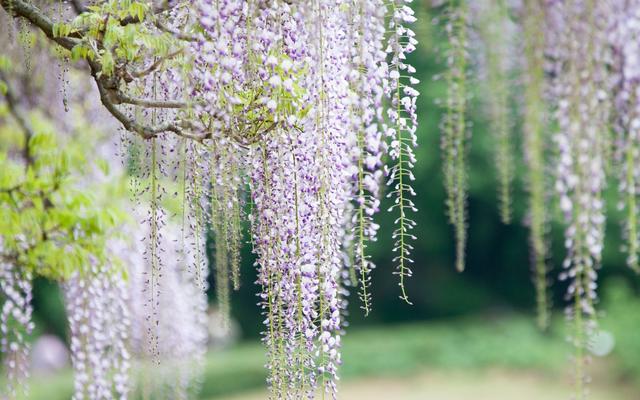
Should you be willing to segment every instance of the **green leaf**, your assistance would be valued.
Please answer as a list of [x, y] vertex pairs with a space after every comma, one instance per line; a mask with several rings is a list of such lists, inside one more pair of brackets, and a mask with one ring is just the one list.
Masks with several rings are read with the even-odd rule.
[[96, 163], [101, 171], [104, 175], [108, 175], [109, 173], [109, 166], [108, 162], [105, 159], [99, 158], [97, 160], [96, 158]]
[[9, 57], [5, 55], [0, 55], [0, 70], [4, 71], [8, 71], [11, 69], [12, 65], [12, 63]]
[[100, 60], [102, 64], [102, 72], [106, 75], [110, 75], [113, 73], [115, 65], [114, 62], [113, 57], [110, 51], [105, 51], [102, 55]]
[[72, 54], [72, 60], [77, 61], [81, 59], [89, 59], [93, 60], [94, 59], [94, 55], [92, 50], [85, 44], [84, 43], [80, 43], [73, 47], [71, 52]]

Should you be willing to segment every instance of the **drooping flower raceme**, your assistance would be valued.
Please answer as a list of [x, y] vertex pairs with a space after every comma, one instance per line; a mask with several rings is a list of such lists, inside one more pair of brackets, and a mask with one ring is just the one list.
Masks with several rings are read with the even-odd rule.
[[[198, 390], [200, 382], [204, 355], [207, 343], [206, 283], [207, 275], [204, 263], [199, 263], [200, 252], [204, 251], [204, 240], [197, 241], [193, 224], [186, 224], [184, 233], [175, 223], [164, 228], [162, 247], [165, 262], [162, 274], [159, 278], [160, 291], [157, 321], [149, 318], [150, 312], [146, 300], [148, 283], [143, 253], [145, 246], [140, 243], [121, 243], [121, 253], [129, 255], [124, 261], [129, 268], [128, 303], [131, 315], [131, 337], [130, 346], [132, 354], [142, 361], [141, 368], [149, 370], [149, 361], [159, 363], [146, 378], [147, 391], [158, 396], [162, 393], [171, 393], [172, 398], [181, 399], [190, 398], [190, 394]], [[157, 354], [150, 350], [149, 334], [152, 330], [157, 337]], [[146, 235], [143, 231], [136, 234]]]
[[[377, 228], [371, 217], [378, 211], [383, 152], [388, 148], [395, 165], [390, 172], [398, 213], [398, 271], [402, 282], [409, 273], [410, 230], [413, 224], [406, 214], [415, 208], [410, 199], [416, 122], [413, 68], [406, 63], [406, 55], [416, 48], [414, 33], [404, 26], [414, 21], [412, 10], [401, 1], [390, 5], [392, 37], [385, 42], [384, 3], [377, 0], [358, 2], [311, 0], [299, 4], [202, 0], [197, 8], [203, 32], [192, 45], [195, 69], [193, 81], [204, 83], [195, 89], [206, 101], [194, 108], [212, 125], [211, 140], [206, 142], [211, 159], [211, 214], [216, 240], [216, 279], [222, 291], [227, 291], [229, 253], [242, 215], [240, 210], [245, 170], [248, 177], [252, 210], [249, 216], [259, 272], [260, 301], [265, 317], [264, 341], [269, 351], [269, 381], [273, 398], [298, 398], [319, 390], [336, 394], [345, 276], [359, 282], [364, 311], [369, 311], [368, 276], [372, 266], [365, 253], [367, 241], [375, 239]], [[346, 273], [343, 253], [348, 252], [352, 246], [356, 263], [350, 275]], [[383, 123], [388, 116], [394, 125], [386, 129], [389, 144], [385, 144]], [[392, 109], [384, 116], [383, 97], [391, 99]]]
[[609, 79], [607, 31], [610, 23], [609, 2], [585, 0], [567, 3], [557, 2], [550, 9], [551, 41], [556, 59], [554, 94], [558, 104], [557, 115], [559, 130], [554, 138], [559, 152], [556, 187], [560, 200], [560, 207], [566, 219], [565, 244], [567, 255], [563, 264], [565, 271], [560, 277], [569, 281], [567, 296], [574, 305], [566, 310], [574, 326], [572, 341], [576, 347], [576, 377], [578, 399], [584, 396], [584, 382], [586, 378], [584, 364], [586, 346], [595, 326], [596, 278], [602, 255], [605, 215], [602, 194], [605, 184], [604, 162], [609, 144], [607, 126], [609, 115]]
[[397, 254], [394, 260], [397, 265], [396, 273], [400, 278], [401, 298], [410, 304], [404, 285], [405, 277], [410, 277], [412, 273], [410, 266], [414, 261], [410, 258], [411, 241], [416, 238], [410, 232], [416, 223], [406, 214], [418, 211], [411, 199], [415, 194], [410, 182], [415, 180], [412, 170], [416, 160], [413, 149], [417, 144], [417, 121], [416, 102], [419, 92], [412, 86], [419, 82], [412, 76], [415, 72], [415, 68], [406, 62], [407, 56], [416, 49], [417, 40], [414, 32], [407, 26], [416, 20], [413, 10], [409, 6], [410, 0], [393, 0], [391, 4], [391, 17], [389, 23], [390, 33], [386, 50], [389, 55], [389, 82], [386, 90], [391, 103], [387, 113], [390, 123], [386, 133], [390, 140], [389, 154], [394, 163], [389, 172], [388, 184], [393, 188], [388, 197], [395, 197], [394, 205], [389, 209], [398, 211], [397, 222], [398, 226], [393, 235], [396, 240], [394, 250]]
[[513, 124], [510, 107], [511, 92], [511, 77], [515, 64], [510, 56], [516, 35], [515, 26], [509, 16], [509, 2], [498, 0], [474, 1], [469, 4], [471, 17], [477, 19], [479, 35], [482, 39], [481, 74], [486, 93], [484, 97], [488, 107], [489, 122], [491, 133], [495, 139], [495, 160], [498, 182], [498, 199], [501, 221], [506, 224], [511, 222], [512, 207], [511, 202], [512, 182], [514, 177]]
[[31, 304], [32, 288], [31, 278], [13, 265], [2, 261], [0, 265], [0, 292], [5, 299], [0, 310], [0, 351], [2, 351], [6, 373], [6, 387], [0, 390], [0, 395], [5, 396], [9, 399], [17, 398], [26, 392], [25, 380], [29, 377], [29, 363], [30, 345], [28, 338], [34, 327], [32, 316], [33, 309]]
[[547, 238], [548, 222], [549, 218], [546, 203], [550, 195], [546, 175], [547, 164], [545, 154], [545, 148], [546, 138], [551, 137], [548, 133], [548, 113], [545, 105], [547, 86], [544, 79], [545, 73], [545, 54], [546, 36], [545, 29], [539, 29], [547, 23], [545, 16], [545, 8], [538, 2], [527, 2], [524, 9], [523, 33], [525, 58], [522, 66], [525, 86], [524, 95], [524, 122], [523, 126], [524, 142], [524, 156], [527, 167], [527, 178], [529, 197], [529, 210], [527, 221], [530, 231], [530, 244], [536, 294], [537, 320], [539, 328], [545, 329], [549, 326], [550, 301], [547, 286], [547, 265], [548, 249]]
[[640, 59], [638, 55], [640, 51], [640, 5], [633, 2], [613, 1], [612, 11], [615, 16], [610, 33], [609, 38], [613, 51], [613, 62], [615, 81], [615, 108], [618, 114], [614, 126], [618, 136], [615, 141], [616, 161], [619, 165], [619, 171], [620, 207], [624, 209], [626, 217], [624, 231], [627, 241], [626, 250], [628, 255], [627, 262], [629, 266], [637, 272], [640, 271], [638, 256], [640, 249], [640, 238], [638, 228], [639, 211], [638, 196], [640, 189], [640, 170], [637, 165], [640, 160]]
[[76, 273], [63, 285], [71, 338], [70, 346], [75, 374], [74, 378], [75, 388], [73, 399], [109, 399], [126, 398], [130, 388], [129, 379], [130, 356], [128, 348], [130, 323], [127, 290], [126, 284], [119, 272], [109, 271], [103, 267], [92, 267], [82, 274]]
[[[158, 361], [195, 354], [202, 349], [201, 318], [206, 304], [207, 276], [204, 246], [209, 228], [213, 234], [215, 296], [224, 315], [228, 315], [230, 290], [240, 286], [240, 253], [244, 220], [249, 222], [258, 271], [259, 301], [265, 316], [264, 341], [268, 350], [269, 381], [273, 399], [310, 397], [316, 390], [336, 397], [341, 340], [348, 285], [358, 285], [365, 314], [371, 309], [369, 281], [373, 266], [367, 254], [367, 244], [377, 237], [378, 226], [372, 219], [380, 207], [381, 183], [386, 175], [396, 223], [394, 252], [401, 299], [410, 300], [404, 283], [411, 274], [413, 192], [412, 185], [417, 122], [415, 70], [407, 59], [418, 43], [410, 25], [416, 20], [409, 0], [324, 0], [282, 1], [206, 0], [156, 3], [120, 0], [97, 3], [70, 22], [61, 15], [48, 33], [61, 43], [74, 43], [72, 58], [87, 61], [103, 104], [125, 129], [137, 133], [136, 139], [125, 138], [122, 142], [142, 239], [131, 252], [143, 254], [143, 258], [124, 262], [131, 278], [127, 293], [131, 299], [131, 344], [136, 355]], [[78, 397], [108, 398], [110, 371], [116, 363], [106, 345], [112, 338], [100, 337], [99, 327], [116, 312], [89, 296], [103, 290], [106, 298], [118, 295], [120, 288], [108, 267], [96, 266], [89, 275], [73, 275], [65, 286], [74, 337], [88, 338], [73, 347]], [[76, 320], [90, 319], [103, 308], [108, 311], [89, 330]], [[88, 353], [109, 358], [109, 366], [97, 366], [82, 356]], [[116, 391], [123, 396], [128, 387], [125, 383]], [[384, 168], [387, 157], [393, 165]], [[72, 31], [73, 41], [64, 39]]]
[[[253, 153], [252, 196], [256, 206], [254, 231], [263, 230], [267, 235], [256, 235], [256, 251], [261, 263], [260, 282], [264, 289], [262, 296], [267, 318], [271, 318], [265, 337], [272, 359], [270, 383], [275, 396], [304, 396], [320, 384], [322, 390], [335, 392], [335, 378], [340, 361], [338, 332], [341, 326], [340, 304], [341, 240], [351, 176], [346, 173], [350, 160], [341, 156], [347, 152], [346, 142], [355, 132], [350, 131], [348, 71], [338, 71], [335, 66], [349, 62], [349, 48], [345, 47], [347, 35], [342, 17], [336, 6], [323, 2], [317, 2], [304, 13], [283, 5], [283, 15], [289, 19], [282, 31], [286, 57], [281, 60], [266, 58], [267, 74], [279, 73], [283, 82], [292, 81], [291, 86], [301, 91], [296, 106], [303, 107], [306, 103], [310, 110], [288, 115], [281, 109], [282, 101], [277, 97], [273, 100], [280, 103], [275, 119], [282, 120], [281, 124], [263, 145]], [[312, 24], [322, 14], [339, 24], [330, 28]], [[313, 72], [305, 76], [300, 71], [313, 68]], [[312, 45], [307, 49], [301, 48], [304, 42]]]
[[445, 28], [449, 42], [449, 47], [447, 51], [445, 78], [447, 84], [446, 111], [442, 121], [442, 138], [441, 142], [443, 163], [444, 183], [447, 195], [446, 200], [446, 207], [450, 223], [454, 230], [456, 246], [456, 268], [459, 272], [465, 269], [465, 256], [467, 236], [467, 169], [466, 162], [468, 147], [468, 131], [467, 118], [468, 98], [467, 79], [469, 65], [468, 42], [468, 26], [469, 22], [468, 7], [465, 0], [456, 5], [454, 1], [449, 1], [447, 20]]
[[366, 252], [367, 242], [376, 240], [378, 226], [373, 220], [373, 215], [379, 211], [380, 182], [382, 178], [382, 157], [386, 144], [383, 138], [383, 112], [384, 84], [389, 75], [383, 43], [385, 31], [384, 5], [382, 1], [364, 1], [352, 7], [353, 26], [350, 33], [354, 44], [352, 51], [353, 62], [350, 83], [356, 97], [352, 110], [353, 129], [357, 132], [357, 147], [352, 155], [352, 173], [357, 182], [353, 196], [355, 200], [352, 221], [354, 262], [351, 269], [350, 280], [359, 285], [359, 294], [365, 314], [370, 310], [370, 292], [369, 288], [370, 272], [375, 266], [368, 258]]

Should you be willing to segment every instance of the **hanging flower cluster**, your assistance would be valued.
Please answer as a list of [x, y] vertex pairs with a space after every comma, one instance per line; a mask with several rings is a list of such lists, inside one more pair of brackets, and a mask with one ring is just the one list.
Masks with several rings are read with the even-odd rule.
[[[147, 392], [159, 395], [164, 392], [171, 393], [172, 398], [181, 399], [190, 398], [190, 394], [198, 390], [207, 342], [207, 310], [206, 285], [202, 280], [206, 279], [205, 265], [198, 261], [204, 251], [204, 240], [195, 240], [197, 236], [189, 223], [183, 232], [178, 225], [173, 224], [166, 227], [162, 240], [163, 257], [166, 261], [158, 283], [160, 290], [157, 319], [152, 319], [147, 298], [148, 278], [148, 265], [144, 259], [145, 243], [117, 243], [121, 254], [128, 255], [123, 261], [129, 268], [129, 283], [126, 294], [129, 298], [128, 305], [131, 315], [131, 335], [130, 346], [132, 354], [142, 361], [141, 369], [149, 369], [149, 362], [161, 364], [152, 368], [150, 375], [142, 371], [140, 379]], [[149, 336], [151, 332], [157, 340], [157, 347], [151, 347], [152, 342]], [[132, 237], [145, 231], [131, 230]]]
[[613, 52], [612, 63], [614, 70], [615, 91], [614, 106], [617, 114], [614, 126], [617, 136], [614, 142], [616, 161], [619, 165], [620, 208], [625, 210], [626, 219], [624, 229], [627, 241], [626, 249], [628, 256], [627, 261], [629, 266], [636, 272], [640, 272], [638, 257], [640, 250], [640, 239], [638, 229], [638, 219], [639, 215], [638, 194], [640, 194], [640, 171], [637, 166], [640, 159], [640, 60], [638, 55], [640, 51], [640, 5], [633, 2], [615, 1], [611, 6], [614, 17], [609, 35], [610, 43]]
[[0, 395], [10, 398], [15, 398], [26, 394], [26, 386], [24, 382], [29, 376], [29, 358], [30, 346], [28, 338], [35, 326], [31, 318], [33, 310], [31, 304], [32, 290], [31, 277], [12, 264], [2, 261], [0, 265], [0, 293], [4, 298], [4, 302], [0, 311], [0, 350], [3, 356], [6, 373], [6, 387], [0, 391]]
[[565, 245], [567, 253], [563, 266], [565, 270], [561, 275], [561, 279], [569, 279], [567, 298], [573, 300], [573, 307], [567, 309], [568, 316], [575, 326], [572, 340], [576, 347], [576, 374], [578, 398], [582, 398], [582, 381], [586, 379], [583, 366], [585, 349], [595, 324], [596, 279], [602, 253], [605, 215], [602, 193], [605, 185], [605, 160], [608, 145], [609, 93], [607, 30], [609, 13], [607, 2], [595, 2], [586, 0], [567, 4], [557, 3], [549, 10], [552, 18], [556, 18], [552, 27], [558, 29], [550, 38], [555, 52], [555, 62], [553, 68], [556, 75], [553, 95], [558, 105], [556, 117], [559, 129], [554, 139], [559, 151], [555, 187], [559, 196], [559, 203], [567, 224], [565, 232]]
[[129, 390], [129, 376], [130, 358], [128, 349], [130, 320], [128, 310], [126, 285], [121, 276], [102, 267], [93, 267], [82, 275], [76, 273], [63, 285], [70, 332], [70, 346], [74, 370], [75, 390], [73, 399], [109, 399], [126, 397]]
[[446, 201], [446, 208], [450, 223], [454, 230], [456, 246], [456, 268], [459, 272], [465, 269], [465, 256], [467, 236], [467, 169], [466, 162], [468, 147], [467, 141], [470, 132], [467, 123], [468, 93], [467, 84], [469, 63], [468, 42], [468, 27], [469, 23], [468, 6], [464, 0], [458, 5], [452, 0], [447, 5], [447, 20], [445, 29], [449, 42], [446, 58], [447, 67], [444, 78], [447, 84], [446, 105], [446, 112], [441, 123], [442, 135], [441, 145], [442, 149], [444, 181], [447, 194]]
[[516, 35], [515, 25], [509, 16], [509, 6], [506, 1], [496, 0], [471, 2], [470, 7], [470, 14], [478, 20], [479, 34], [483, 44], [480, 58], [481, 80], [484, 84], [484, 96], [487, 106], [490, 130], [496, 144], [495, 153], [495, 163], [497, 172], [499, 209], [501, 219], [504, 224], [509, 224], [511, 220], [512, 184], [515, 168], [512, 148], [513, 144], [513, 120], [510, 105], [512, 97], [510, 91], [513, 86], [512, 75], [514, 71], [514, 63], [509, 54], [513, 53], [514, 39]]
[[550, 298], [547, 288], [547, 275], [548, 241], [546, 235], [548, 228], [549, 215], [546, 204], [549, 197], [549, 180], [545, 178], [548, 169], [545, 145], [548, 137], [548, 113], [545, 106], [545, 94], [548, 90], [545, 81], [545, 64], [546, 38], [545, 29], [539, 29], [546, 24], [544, 7], [538, 2], [527, 2], [524, 11], [524, 19], [522, 23], [522, 33], [525, 38], [523, 51], [525, 55], [523, 68], [524, 82], [524, 115], [523, 120], [524, 156], [527, 167], [527, 187], [529, 195], [529, 212], [526, 220], [530, 230], [530, 243], [534, 282], [536, 293], [537, 322], [540, 329], [546, 330], [550, 321]]
[[360, 72], [358, 80], [349, 80], [357, 100], [352, 107], [354, 129], [357, 133], [357, 148], [352, 153], [352, 175], [357, 174], [357, 183], [353, 197], [355, 198], [352, 234], [353, 238], [346, 238], [353, 241], [354, 262], [352, 266], [350, 279], [353, 284], [359, 286], [359, 295], [365, 315], [369, 312], [371, 295], [369, 289], [370, 272], [375, 266], [368, 258], [366, 252], [367, 242], [376, 240], [378, 226], [373, 220], [373, 215], [379, 211], [380, 182], [382, 178], [382, 156], [386, 145], [383, 134], [383, 103], [385, 96], [385, 81], [388, 76], [388, 69], [383, 40], [385, 36], [384, 5], [383, 1], [367, 1], [351, 8], [353, 24], [350, 34], [355, 45], [352, 51], [352, 68]]
[[397, 222], [398, 226], [393, 235], [396, 240], [394, 250], [397, 254], [394, 260], [397, 264], [396, 274], [400, 276], [401, 298], [410, 304], [404, 285], [405, 278], [413, 275], [410, 266], [414, 261], [409, 257], [412, 247], [410, 243], [415, 237], [410, 232], [416, 224], [407, 214], [418, 211], [411, 199], [415, 195], [410, 182], [415, 179], [412, 170], [416, 160], [413, 149], [417, 144], [417, 125], [416, 100], [419, 93], [412, 87], [419, 82], [413, 75], [415, 68], [406, 62], [406, 56], [415, 50], [417, 42], [415, 34], [407, 25], [416, 21], [413, 10], [408, 6], [409, 0], [393, 0], [392, 5], [392, 13], [389, 25], [391, 32], [386, 50], [389, 55], [389, 85], [386, 89], [390, 100], [390, 106], [387, 112], [391, 127], [387, 128], [386, 134], [391, 138], [389, 154], [394, 163], [390, 170], [388, 183], [393, 189], [388, 196], [397, 198], [390, 210], [397, 210], [398, 214]]
[[[398, 213], [397, 260], [403, 299], [409, 300], [404, 288], [404, 278], [411, 275], [409, 252], [413, 223], [407, 214], [415, 209], [411, 199], [414, 194], [409, 182], [413, 179], [417, 91], [410, 86], [418, 82], [410, 76], [415, 70], [406, 63], [406, 55], [415, 49], [416, 39], [406, 25], [415, 21], [412, 10], [401, 0], [387, 5], [378, 0], [360, 2], [316, 0], [295, 4], [285, 2], [203, 1], [197, 3], [201, 32], [190, 46], [193, 54], [195, 94], [204, 100], [193, 109], [208, 126], [205, 154], [211, 161], [208, 167], [211, 180], [209, 214], [215, 237], [215, 272], [218, 296], [226, 306], [230, 283], [237, 288], [242, 198], [247, 182], [253, 207], [249, 218], [259, 272], [260, 301], [265, 317], [264, 341], [269, 351], [269, 382], [274, 398], [301, 397], [318, 390], [335, 394], [344, 301], [345, 284], [359, 285], [363, 310], [370, 311], [369, 274], [373, 266], [366, 254], [367, 241], [375, 240], [378, 227], [371, 218], [379, 209], [380, 181], [384, 175], [382, 156], [387, 150], [395, 165], [387, 172]], [[391, 35], [385, 36], [385, 6], [389, 9]], [[353, 252], [350, 274], [343, 254]], [[385, 116], [383, 105], [386, 96], [390, 104]]]
[[[478, 13], [498, 7], [502, 12], [492, 14], [494, 18], [478, 18], [481, 46], [493, 52], [499, 51], [505, 39], [502, 34], [489, 35], [497, 25], [507, 23], [511, 15], [521, 16], [524, 58], [522, 63], [524, 119], [523, 124], [524, 146], [530, 209], [526, 220], [530, 228], [539, 326], [546, 329], [549, 319], [549, 300], [547, 290], [547, 270], [548, 246], [546, 236], [549, 221], [548, 200], [553, 193], [564, 217], [566, 254], [560, 279], [567, 282], [567, 316], [572, 328], [571, 341], [575, 347], [576, 398], [584, 398], [586, 394], [588, 345], [596, 332], [597, 272], [601, 264], [605, 225], [605, 205], [603, 194], [610, 173], [619, 180], [620, 206], [626, 213], [624, 228], [629, 267], [638, 270], [637, 192], [639, 171], [636, 166], [639, 154], [637, 133], [640, 123], [637, 116], [639, 71], [638, 44], [640, 8], [625, 0], [573, 0], [569, 1], [533, 1], [522, 4], [497, 1], [478, 9]], [[494, 89], [489, 92], [492, 97], [501, 96], [501, 89], [508, 76], [491, 77], [491, 72], [500, 72], [500, 68], [492, 67], [490, 53], [485, 61], [489, 80]], [[504, 148], [504, 135], [496, 140], [496, 156], [499, 164], [511, 150]], [[449, 101], [447, 115], [460, 115], [460, 106]], [[469, 7], [464, 1], [454, 5], [454, 12], [461, 13]], [[446, 182], [450, 194], [457, 190], [457, 184], [450, 179]], [[461, 33], [451, 36], [453, 49], [460, 43]], [[502, 124], [499, 113], [493, 116], [493, 124]], [[445, 156], [458, 154], [445, 145]], [[451, 137], [450, 125], [445, 125], [445, 138]], [[459, 87], [456, 81], [450, 81], [450, 92]], [[449, 55], [449, 76], [454, 58]], [[506, 215], [503, 201], [501, 211], [503, 221]], [[498, 61], [508, 62], [506, 53]], [[505, 106], [503, 100], [496, 111]], [[447, 32], [455, 32], [450, 25]]]

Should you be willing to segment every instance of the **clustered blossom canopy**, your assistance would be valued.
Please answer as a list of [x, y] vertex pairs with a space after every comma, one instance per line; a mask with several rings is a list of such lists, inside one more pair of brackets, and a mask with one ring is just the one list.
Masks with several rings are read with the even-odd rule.
[[[62, 281], [68, 310], [77, 399], [126, 398], [129, 392], [129, 349], [155, 360], [203, 355], [207, 264], [204, 248], [207, 230], [215, 234], [215, 292], [223, 314], [229, 314], [229, 292], [240, 285], [240, 250], [244, 220], [250, 227], [265, 325], [263, 339], [268, 352], [269, 385], [273, 399], [312, 397], [317, 391], [335, 397], [348, 287], [356, 287], [364, 314], [371, 309], [369, 279], [374, 266], [366, 253], [368, 243], [376, 239], [378, 227], [373, 218], [380, 207], [381, 183], [386, 182], [396, 220], [394, 261], [401, 299], [410, 302], [404, 283], [411, 274], [413, 176], [417, 124], [415, 68], [406, 60], [418, 43], [410, 27], [416, 20], [409, 0], [255, 0], [141, 1], [127, 0], [52, 2], [45, 0], [0, 0], [3, 10], [21, 23], [8, 29], [5, 35], [33, 36], [53, 43], [66, 75], [71, 65], [94, 82], [101, 105], [124, 127], [121, 151], [131, 178], [144, 260], [112, 260], [126, 244], [107, 240], [117, 219], [98, 214], [86, 219], [74, 196], [61, 196], [69, 171], [64, 157], [47, 151], [47, 139], [35, 131], [14, 91], [9, 72], [20, 67], [1, 65], [0, 86], [8, 107], [27, 137], [22, 164], [1, 180], [2, 220], [22, 222], [2, 226], [0, 284], [6, 299], [0, 317], [1, 343], [10, 379], [9, 396], [17, 396], [24, 375], [31, 321], [31, 281], [36, 274]], [[602, 252], [604, 217], [602, 193], [608, 172], [620, 178], [621, 200], [626, 209], [629, 264], [638, 270], [637, 192], [639, 183], [640, 127], [638, 112], [640, 3], [626, 0], [526, 0], [520, 3], [495, 0], [447, 2], [443, 15], [449, 42], [446, 52], [446, 110], [442, 124], [442, 145], [447, 211], [455, 232], [458, 270], [464, 270], [466, 231], [469, 75], [474, 67], [487, 87], [487, 107], [495, 137], [501, 218], [510, 223], [515, 151], [509, 93], [514, 73], [523, 76], [523, 140], [530, 200], [529, 219], [540, 327], [548, 325], [547, 278], [547, 198], [554, 194], [566, 218], [566, 258], [562, 278], [570, 280], [568, 315], [575, 329], [577, 396], [583, 396], [585, 347], [595, 327], [596, 275]], [[170, 329], [164, 316], [171, 306], [183, 317], [190, 330]], [[184, 398], [195, 375], [186, 371], [176, 386]], [[45, 221], [37, 235], [25, 227], [35, 220]], [[61, 82], [64, 106], [69, 109], [65, 75]], [[548, 167], [555, 169], [553, 184], [545, 178]], [[605, 167], [610, 154], [617, 155], [611, 169]], [[557, 157], [548, 156], [549, 146], [555, 146]], [[40, 218], [20, 219], [27, 212]]]
[[[264, 341], [269, 353], [269, 384], [274, 398], [301, 398], [318, 390], [335, 395], [347, 285], [358, 285], [364, 311], [370, 310], [369, 273], [374, 267], [366, 254], [367, 243], [376, 238], [377, 226], [372, 219], [380, 204], [380, 181], [387, 180], [395, 201], [390, 211], [397, 214], [395, 257], [401, 297], [408, 302], [403, 280], [411, 275], [409, 256], [414, 193], [410, 186], [417, 129], [414, 68], [405, 60], [418, 44], [409, 26], [416, 19], [407, 2], [313, 0], [300, 2], [230, 0], [156, 3], [115, 0], [90, 4], [74, 2], [70, 6], [20, 0], [2, 1], [6, 12], [30, 22], [62, 49], [62, 58], [90, 71], [103, 106], [133, 135], [123, 137], [123, 152], [134, 180], [133, 189], [145, 234], [144, 308], [147, 314], [146, 353], [157, 360], [164, 358], [166, 337], [159, 328], [166, 303], [167, 276], [174, 261], [165, 257], [167, 247], [179, 242], [182, 274], [202, 294], [206, 288], [205, 230], [214, 231], [216, 290], [221, 309], [227, 314], [230, 288], [240, 286], [240, 252], [243, 219], [249, 222], [259, 272], [260, 302], [265, 318]], [[77, 398], [107, 398], [127, 395], [127, 333], [130, 321], [123, 278], [100, 263], [61, 275], [66, 295], [71, 334]], [[8, 307], [17, 310], [28, 307], [29, 275], [18, 264], [6, 266], [23, 292]], [[175, 240], [171, 200], [180, 200], [181, 237]], [[8, 360], [27, 351], [21, 336], [7, 347]], [[20, 243], [7, 241], [3, 246], [21, 253]], [[17, 324], [31, 329], [28, 314]], [[11, 363], [9, 370], [16, 376], [22, 366]], [[382, 167], [385, 156], [392, 160], [388, 168]], [[38, 273], [38, 264], [29, 270]]]

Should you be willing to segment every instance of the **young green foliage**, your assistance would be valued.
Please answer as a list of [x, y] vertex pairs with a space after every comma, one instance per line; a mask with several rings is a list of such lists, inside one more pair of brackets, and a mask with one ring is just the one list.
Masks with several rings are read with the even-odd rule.
[[1, 253], [4, 259], [19, 266], [34, 276], [40, 276], [58, 281], [67, 279], [75, 272], [81, 272], [94, 263], [103, 264], [113, 261], [105, 246], [106, 240], [122, 217], [115, 207], [99, 207], [89, 193], [76, 187], [72, 176], [74, 171], [86, 168], [87, 162], [79, 149], [69, 146], [64, 150], [60, 149], [52, 134], [41, 129], [27, 141], [30, 161], [26, 164], [11, 159], [4, 151], [0, 156], [0, 232], [3, 238]]

